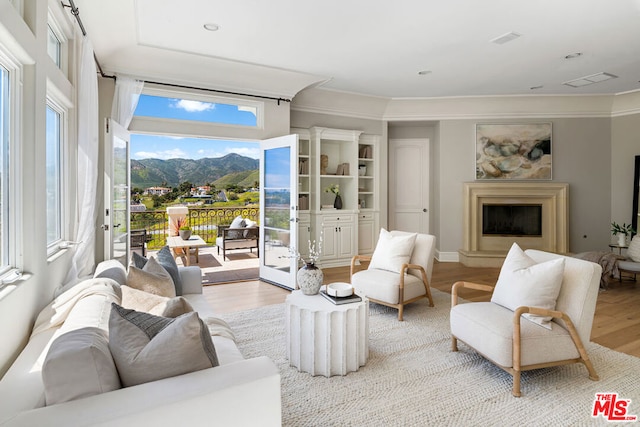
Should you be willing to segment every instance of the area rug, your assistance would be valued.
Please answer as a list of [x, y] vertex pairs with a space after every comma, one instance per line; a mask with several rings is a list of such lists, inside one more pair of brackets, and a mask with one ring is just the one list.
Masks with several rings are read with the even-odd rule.
[[541, 426], [608, 425], [602, 416], [591, 418], [595, 393], [616, 392], [619, 399], [631, 399], [627, 415], [640, 415], [640, 359], [591, 343], [587, 343], [587, 349], [601, 380], [589, 381], [586, 368], [580, 364], [523, 372], [522, 377], [522, 397], [516, 398], [511, 395], [512, 377], [484, 359], [463, 343], [459, 343], [459, 352], [450, 351], [449, 317], [450, 295], [433, 289], [435, 308], [428, 307], [426, 299], [405, 308], [404, 322], [397, 321], [397, 311], [372, 303], [370, 307], [370, 356], [365, 366], [345, 376], [315, 377], [289, 366], [285, 351], [284, 304], [279, 304], [222, 316], [233, 328], [240, 349], [246, 358], [266, 355], [276, 363], [281, 373], [282, 413], [284, 426], [426, 426], [515, 426], [530, 425]]

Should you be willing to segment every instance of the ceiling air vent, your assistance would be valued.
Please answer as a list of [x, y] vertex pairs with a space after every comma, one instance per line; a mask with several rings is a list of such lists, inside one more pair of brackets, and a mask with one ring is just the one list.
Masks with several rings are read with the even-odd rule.
[[521, 34], [514, 32], [510, 32], [505, 34], [491, 40], [490, 41], [490, 42], [501, 45], [516, 39], [521, 36]]
[[609, 73], [601, 72], [569, 81], [562, 83], [565, 85], [573, 87], [579, 87], [586, 86], [592, 84], [601, 82], [619, 77]]

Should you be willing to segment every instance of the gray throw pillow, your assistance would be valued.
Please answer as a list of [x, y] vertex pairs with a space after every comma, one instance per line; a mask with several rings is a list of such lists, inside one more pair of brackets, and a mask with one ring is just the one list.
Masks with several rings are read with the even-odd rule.
[[219, 365], [217, 355], [208, 328], [195, 312], [185, 314], [176, 318], [166, 318], [123, 308], [113, 302], [109, 322], [109, 346], [123, 386], [127, 387], [217, 366]]
[[136, 252], [134, 252], [132, 256], [131, 263], [131, 264], [140, 269], [144, 268], [144, 267], [148, 260], [147, 258], [141, 255]]
[[45, 358], [42, 369], [42, 378], [44, 386], [46, 404], [51, 405], [82, 398], [114, 390], [121, 388], [119, 376], [108, 346], [107, 332], [97, 327], [86, 327], [70, 331], [61, 335], [53, 341]]
[[164, 246], [157, 254], [157, 260], [159, 264], [163, 266], [170, 275], [173, 280], [175, 288], [176, 295], [179, 296], [183, 295], [183, 288], [181, 279], [177, 264], [173, 256], [172, 256], [170, 248], [168, 246]]

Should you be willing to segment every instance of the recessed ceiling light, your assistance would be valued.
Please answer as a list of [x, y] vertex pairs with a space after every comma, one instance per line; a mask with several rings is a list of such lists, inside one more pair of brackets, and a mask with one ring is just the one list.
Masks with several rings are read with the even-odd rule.
[[580, 52], [576, 52], [576, 53], [569, 54], [565, 56], [565, 59], [574, 59], [579, 57], [583, 55], [584, 54]]
[[521, 34], [514, 32], [509, 32], [493, 39], [490, 42], [501, 45], [516, 39], [520, 37], [522, 35]]
[[533, 86], [529, 89], [534, 90], [540, 89], [544, 87], [543, 85], [539, 85], [537, 86]]
[[220, 27], [217, 24], [213, 23], [206, 23], [208, 24], [204, 24], [204, 28], [209, 31], [218, 31]]
[[427, 75], [432, 73], [432, 71], [430, 70], [422, 70], [418, 72], [418, 75]]
[[617, 78], [618, 76], [605, 72], [601, 72], [565, 82], [562, 84], [574, 87], [579, 87], [601, 82], [611, 79]]

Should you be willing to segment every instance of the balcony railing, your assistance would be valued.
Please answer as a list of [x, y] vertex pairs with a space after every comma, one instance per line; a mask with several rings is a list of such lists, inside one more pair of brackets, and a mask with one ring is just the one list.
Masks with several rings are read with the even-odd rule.
[[[234, 218], [239, 215], [257, 222], [259, 218], [259, 209], [254, 207], [232, 207], [210, 208], [205, 207], [201, 208], [189, 208], [188, 219], [188, 224], [191, 228], [193, 233], [200, 236], [206, 242], [211, 245], [215, 244], [218, 225], [230, 225]], [[136, 212], [131, 212], [130, 225], [131, 230], [146, 230], [147, 236], [147, 248], [152, 250], [161, 248], [165, 245], [169, 230], [168, 225], [168, 216], [165, 209], [159, 210]]]

